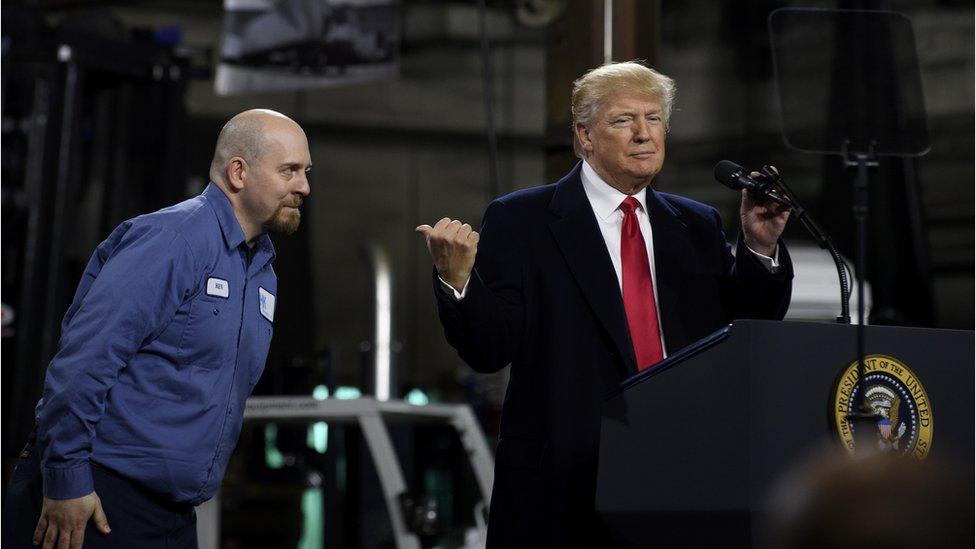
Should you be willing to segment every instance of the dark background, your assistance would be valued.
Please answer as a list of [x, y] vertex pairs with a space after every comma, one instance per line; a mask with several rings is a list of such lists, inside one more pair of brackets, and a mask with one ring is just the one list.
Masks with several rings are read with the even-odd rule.
[[[387, 81], [328, 89], [219, 97], [212, 90], [223, 19], [222, 1], [52, 1], [3, 2], [2, 141], [2, 300], [16, 316], [3, 327], [3, 479], [28, 431], [46, 363], [54, 353], [60, 320], [91, 252], [120, 220], [190, 197], [203, 188], [216, 136], [225, 119], [249, 107], [275, 108], [299, 121], [308, 133], [315, 167], [302, 230], [292, 238], [277, 238], [279, 287], [275, 340], [257, 394], [308, 394], [315, 385], [367, 387], [372, 317], [370, 273], [364, 250], [370, 242], [385, 247], [393, 262], [396, 397], [418, 387], [434, 401], [471, 402], [492, 438], [508, 373], [482, 377], [467, 370], [443, 339], [431, 294], [429, 257], [413, 227], [448, 215], [477, 224], [490, 196], [555, 180], [573, 165], [568, 104], [571, 81], [602, 61], [602, 0], [566, 0], [563, 13], [546, 26], [530, 27], [516, 17], [521, 1], [486, 1], [492, 82], [493, 120], [497, 135], [497, 180], [490, 176], [477, 1], [401, 1], [402, 39], [398, 54], [399, 76]], [[736, 195], [713, 182], [712, 165], [725, 158], [753, 168], [767, 162], [781, 167], [796, 192], [849, 258], [854, 255], [849, 176], [838, 159], [804, 155], [787, 150], [781, 138], [766, 19], [771, 10], [800, 3], [769, 1], [616, 1], [614, 60], [643, 58], [678, 82], [666, 167], [654, 184], [658, 189], [687, 195], [719, 207], [731, 237], [738, 228]], [[872, 323], [968, 329], [974, 328], [974, 105], [973, 8], [971, 1], [810, 1], [806, 6], [897, 10], [906, 14], [914, 26], [931, 147], [926, 157], [883, 160], [873, 183], [867, 276], [872, 288]], [[786, 230], [791, 246], [813, 246], [799, 226]]]

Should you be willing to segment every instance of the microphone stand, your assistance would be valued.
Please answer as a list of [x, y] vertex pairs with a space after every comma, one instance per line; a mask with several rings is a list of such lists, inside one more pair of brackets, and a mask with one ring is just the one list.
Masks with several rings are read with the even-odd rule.
[[843, 148], [845, 167], [856, 170], [853, 210], [857, 229], [857, 251], [856, 270], [859, 294], [858, 305], [858, 322], [856, 330], [857, 344], [858, 380], [857, 390], [861, 401], [858, 409], [850, 408], [847, 418], [853, 427], [860, 426], [864, 427], [860, 436], [857, 436], [858, 429], [854, 429], [855, 435], [855, 448], [867, 449], [871, 431], [870, 427], [877, 419], [878, 415], [870, 405], [865, 394], [865, 367], [864, 363], [865, 351], [865, 326], [864, 287], [867, 240], [866, 235], [869, 204], [868, 182], [869, 184], [868, 168], [877, 169], [879, 165], [874, 152], [874, 141], [869, 144], [867, 153], [848, 151], [846, 141]]
[[836, 323], [850, 324], [851, 320], [849, 307], [850, 295], [850, 286], [848, 277], [847, 266], [830, 238], [814, 221], [800, 204], [795, 195], [782, 177], [769, 165], [762, 167], [761, 171], [763, 175], [773, 181], [777, 190], [781, 191], [793, 212], [793, 217], [800, 221], [821, 248], [827, 250], [834, 262], [837, 270], [840, 283], [841, 299], [841, 315], [836, 319]]
[[[857, 176], [854, 209], [858, 229], [857, 276], [859, 297], [858, 304], [858, 322], [856, 327], [858, 372], [857, 393], [860, 397], [859, 406], [852, 406], [846, 418], [851, 424], [855, 437], [855, 447], [864, 450], [870, 448], [872, 428], [878, 416], [868, 402], [864, 390], [864, 355], [864, 267], [866, 244], [866, 221], [868, 209], [867, 176], [867, 169], [878, 165], [874, 159], [873, 147], [868, 154], [855, 154], [849, 157], [845, 154], [846, 167], [857, 168]], [[768, 165], [762, 167], [761, 171], [764, 176], [773, 182], [791, 204], [794, 214], [823, 249], [827, 249], [835, 263], [841, 284], [841, 314], [837, 319], [837, 323], [850, 324], [851, 320], [849, 307], [850, 295], [847, 267], [828, 235], [813, 221], [799, 203], [795, 195], [780, 175]]]

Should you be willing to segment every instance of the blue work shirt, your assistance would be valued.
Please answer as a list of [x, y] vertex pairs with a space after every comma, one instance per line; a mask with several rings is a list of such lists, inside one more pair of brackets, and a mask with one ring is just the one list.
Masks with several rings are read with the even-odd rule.
[[94, 491], [90, 463], [108, 468], [176, 502], [198, 504], [212, 497], [219, 486], [241, 429], [245, 401], [261, 375], [271, 340], [277, 280], [271, 264], [275, 253], [268, 235], [261, 235], [250, 248], [227, 196], [212, 182], [201, 195], [171, 207], [123, 222], [94, 252], [63, 321], [59, 350], [47, 369], [43, 395], [36, 409], [38, 444], [41, 451], [44, 495], [58, 500], [79, 497]]

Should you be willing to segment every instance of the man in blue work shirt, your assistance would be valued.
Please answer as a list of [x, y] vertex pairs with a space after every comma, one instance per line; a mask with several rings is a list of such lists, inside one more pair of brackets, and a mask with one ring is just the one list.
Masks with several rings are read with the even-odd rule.
[[195, 506], [214, 496], [241, 430], [244, 402], [262, 373], [272, 335], [278, 281], [271, 265], [275, 252], [267, 232], [294, 233], [300, 222], [300, 206], [310, 191], [306, 173], [312, 165], [306, 136], [298, 124], [281, 114], [266, 110], [249, 110], [234, 116], [220, 132], [210, 170], [211, 182], [200, 196], [159, 211], [123, 222], [94, 252], [64, 319], [59, 351], [47, 369], [43, 395], [36, 408], [36, 438], [25, 448], [13, 477], [5, 511], [4, 546], [84, 547], [196, 547]]

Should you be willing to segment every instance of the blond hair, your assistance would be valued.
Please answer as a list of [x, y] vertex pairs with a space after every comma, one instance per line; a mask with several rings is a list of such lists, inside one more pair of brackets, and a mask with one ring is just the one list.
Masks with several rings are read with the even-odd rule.
[[675, 84], [673, 79], [645, 65], [643, 60], [608, 63], [589, 71], [574, 81], [571, 97], [571, 108], [574, 132], [574, 150], [579, 157], [582, 151], [575, 129], [578, 124], [588, 127], [595, 115], [613, 95], [622, 91], [631, 91], [650, 96], [660, 101], [662, 105], [662, 116], [667, 130], [670, 126], [670, 117], [675, 94]]

